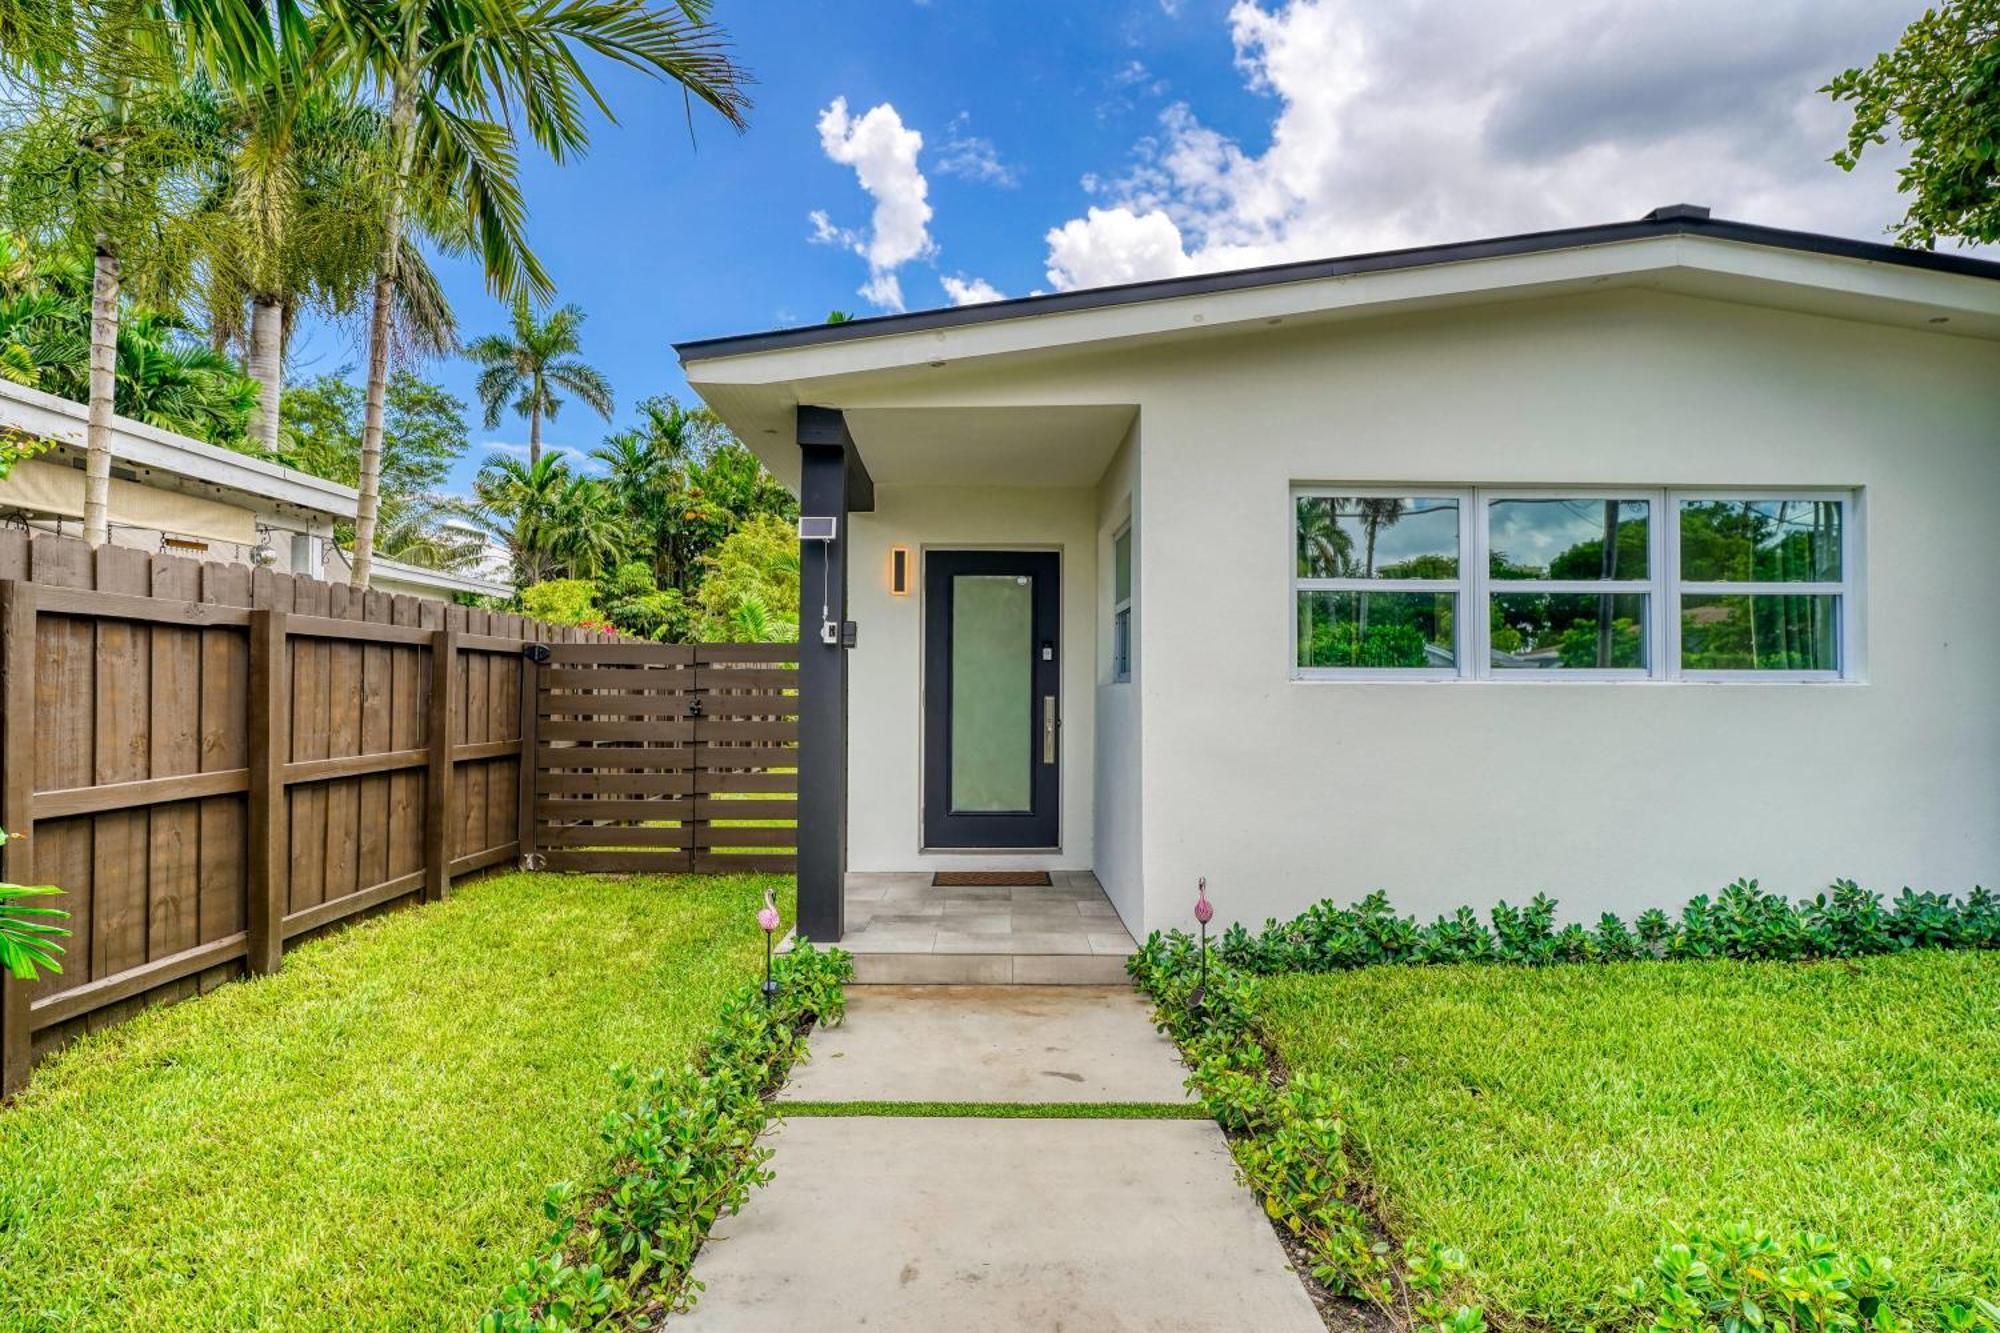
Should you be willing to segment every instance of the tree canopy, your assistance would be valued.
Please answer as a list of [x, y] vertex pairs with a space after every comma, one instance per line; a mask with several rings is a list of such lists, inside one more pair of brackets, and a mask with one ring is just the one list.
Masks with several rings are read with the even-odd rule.
[[1870, 149], [1888, 144], [1891, 133], [1908, 150], [1909, 162], [1899, 170], [1899, 190], [1908, 197], [1906, 212], [1894, 229], [1902, 244], [1933, 249], [1941, 237], [1986, 245], [2000, 240], [2000, 0], [1946, 0], [1909, 25], [1895, 49], [1881, 54], [1870, 65], [1845, 70], [1822, 89], [1837, 101], [1853, 104], [1847, 143], [1831, 160], [1851, 172]]

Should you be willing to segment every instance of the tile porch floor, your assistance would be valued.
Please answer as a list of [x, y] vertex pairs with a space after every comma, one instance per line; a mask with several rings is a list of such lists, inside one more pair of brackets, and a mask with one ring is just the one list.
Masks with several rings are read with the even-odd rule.
[[856, 956], [857, 982], [864, 984], [1114, 984], [1125, 980], [1124, 963], [1136, 946], [1091, 871], [1053, 871], [1049, 887], [933, 887], [929, 872], [848, 874], [845, 883], [847, 931], [840, 946]]

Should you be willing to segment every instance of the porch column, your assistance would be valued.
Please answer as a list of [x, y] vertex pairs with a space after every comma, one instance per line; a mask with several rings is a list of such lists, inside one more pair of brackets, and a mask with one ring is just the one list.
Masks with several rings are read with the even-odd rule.
[[[846, 622], [849, 516], [873, 510], [873, 485], [839, 410], [803, 405], [797, 409], [797, 437], [801, 453], [800, 513], [805, 517], [832, 517], [836, 523], [834, 540], [800, 542], [799, 774], [797, 925], [799, 933], [819, 944], [837, 944], [843, 935], [848, 795], [848, 664], [839, 629]], [[820, 610], [824, 599], [827, 617], [837, 627], [833, 646], [822, 642]]]

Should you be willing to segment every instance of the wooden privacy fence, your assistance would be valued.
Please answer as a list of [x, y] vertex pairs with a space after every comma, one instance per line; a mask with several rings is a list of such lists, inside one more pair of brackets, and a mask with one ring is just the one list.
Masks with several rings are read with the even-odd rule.
[[534, 750], [533, 810], [522, 812], [523, 854], [548, 869], [663, 872], [794, 871], [796, 864], [798, 695], [795, 645], [552, 644], [533, 653], [540, 662], [532, 714], [524, 707], [523, 724]]
[[120, 1022], [145, 1004], [201, 993], [234, 976], [275, 969], [284, 947], [324, 927], [406, 898], [444, 896], [454, 876], [515, 860], [528, 784], [522, 782], [522, 719], [532, 717], [535, 680], [523, 666], [525, 641], [619, 651], [605, 636], [411, 597], [392, 596], [257, 570], [0, 532], [0, 827], [21, 836], [0, 849], [0, 879], [61, 886], [70, 929], [60, 975], [0, 981], [0, 1094], [19, 1086], [32, 1060], [77, 1033]]

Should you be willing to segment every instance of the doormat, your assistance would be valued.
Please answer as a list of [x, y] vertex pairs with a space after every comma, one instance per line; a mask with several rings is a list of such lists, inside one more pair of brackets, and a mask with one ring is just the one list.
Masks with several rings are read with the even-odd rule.
[[1047, 871], [965, 871], [943, 872], [934, 873], [933, 887], [1045, 887], [1053, 884]]

